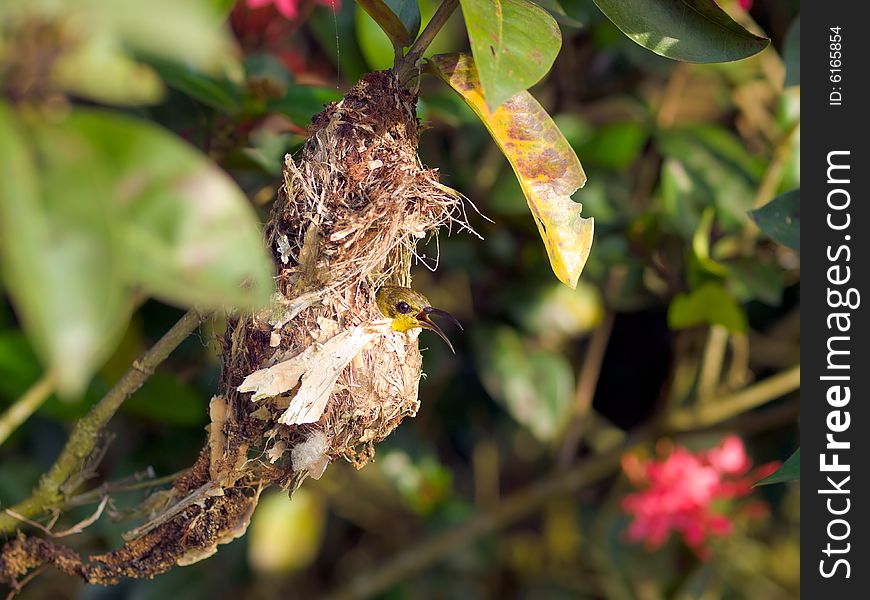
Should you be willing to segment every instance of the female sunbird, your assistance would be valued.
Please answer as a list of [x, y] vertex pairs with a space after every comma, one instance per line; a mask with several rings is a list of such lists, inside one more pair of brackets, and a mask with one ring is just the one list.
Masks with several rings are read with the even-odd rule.
[[446, 311], [432, 307], [426, 297], [410, 288], [395, 286], [382, 286], [376, 294], [376, 302], [383, 315], [392, 320], [391, 326], [393, 330], [402, 332], [417, 328], [422, 328], [432, 330], [446, 342], [451, 351], [455, 354], [455, 351], [450, 341], [440, 327], [430, 320], [430, 315], [444, 316], [458, 326], [461, 331], [463, 329], [458, 320]]

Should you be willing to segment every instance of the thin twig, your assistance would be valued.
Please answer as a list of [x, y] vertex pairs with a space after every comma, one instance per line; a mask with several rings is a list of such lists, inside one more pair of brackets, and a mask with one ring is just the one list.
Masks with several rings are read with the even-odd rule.
[[96, 488], [70, 498], [60, 509], [64, 509], [98, 502], [105, 496], [132, 491], [157, 487], [168, 483], [172, 483], [190, 469], [184, 469], [162, 477], [154, 478], [151, 468], [144, 474], [138, 473], [119, 481], [106, 483]]
[[697, 399], [699, 404], [705, 403], [713, 398], [719, 385], [730, 333], [724, 326], [714, 324], [709, 329], [707, 341], [704, 351], [698, 381]]
[[576, 389], [574, 399], [573, 413], [562, 443], [557, 459], [557, 468], [564, 469], [573, 462], [584, 434], [585, 424], [594, 396], [613, 326], [614, 318], [614, 313], [608, 310], [598, 328], [594, 332], [584, 359]]
[[[190, 310], [157, 342], [137, 360], [112, 389], [91, 409], [87, 415], [78, 421], [67, 443], [53, 466], [42, 478], [30, 497], [9, 508], [14, 512], [25, 517], [31, 517], [61, 506], [65, 501], [63, 488], [68, 489], [76, 488], [67, 484], [80, 476], [83, 467], [94, 452], [102, 436], [103, 429], [122, 403], [143, 385], [154, 371], [183, 340], [199, 326], [206, 316], [195, 310]], [[0, 514], [0, 532], [11, 532], [19, 525], [19, 521], [7, 514]]]
[[788, 370], [768, 378], [745, 389], [720, 399], [708, 402], [693, 408], [680, 410], [672, 414], [668, 421], [671, 428], [677, 431], [704, 427], [721, 422], [783, 396], [800, 388], [800, 366], [798, 365]]
[[437, 34], [443, 27], [459, 4], [459, 0], [444, 0], [421, 34], [412, 45], [402, 61], [401, 60], [395, 69], [398, 78], [403, 84], [410, 80], [417, 68], [422, 56]]
[[30, 583], [30, 582], [49, 568], [49, 564], [46, 563], [39, 566], [26, 575], [21, 581], [15, 582], [13, 587], [7, 595], [5, 600], [12, 600], [22, 592], [24, 587]]
[[770, 162], [759, 184], [753, 204], [753, 210], [764, 205], [774, 197], [776, 191], [780, 184], [787, 165], [786, 164], [792, 153], [792, 149], [796, 137], [800, 131], [800, 121], [797, 120], [789, 126], [782, 136], [781, 140], [777, 143], [773, 153], [773, 158]]
[[54, 379], [50, 373], [46, 373], [36, 382], [11, 406], [0, 417], [0, 445], [45, 402], [54, 390]]

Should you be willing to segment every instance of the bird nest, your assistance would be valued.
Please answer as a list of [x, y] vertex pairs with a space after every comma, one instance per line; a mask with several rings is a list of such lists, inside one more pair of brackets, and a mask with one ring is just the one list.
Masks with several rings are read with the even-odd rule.
[[[385, 282], [408, 286], [416, 242], [446, 226], [465, 225], [460, 194], [439, 183], [437, 170], [423, 168], [417, 155], [418, 125], [414, 110], [416, 98], [396, 82], [389, 72], [370, 73], [344, 99], [313, 118], [311, 135], [299, 160], [286, 159], [283, 186], [266, 234], [279, 271], [275, 304], [249, 322], [241, 323], [245, 354], [228, 352], [224, 387], [235, 390], [233, 403], [267, 424], [265, 451], [270, 462], [277, 463], [288, 452], [292, 455], [291, 476], [297, 484], [302, 473], [318, 476], [329, 461], [341, 456], [362, 467], [373, 453], [373, 444], [385, 438], [405, 416], [414, 416], [418, 408], [417, 389], [422, 367], [415, 333], [402, 334], [389, 330], [375, 302], [375, 290]], [[253, 361], [249, 350], [257, 345]]]
[[8, 555], [21, 559], [7, 568], [16, 571], [47, 562], [93, 583], [111, 583], [122, 577], [150, 577], [179, 565], [191, 564], [215, 552], [218, 546], [244, 534], [262, 489], [274, 483], [292, 491], [307, 476], [319, 477], [330, 462], [341, 457], [361, 468], [373, 456], [375, 443], [385, 438], [405, 417], [417, 414], [421, 361], [416, 332], [393, 332], [377, 308], [374, 291], [384, 283], [409, 287], [416, 241], [453, 226], [466, 227], [461, 195], [438, 182], [438, 171], [422, 167], [417, 152], [419, 126], [415, 114], [415, 96], [399, 84], [389, 71], [367, 74], [340, 102], [333, 103], [313, 119], [309, 138], [299, 158], [286, 157], [282, 186], [265, 234], [276, 265], [276, 292], [271, 306], [257, 314], [231, 319], [223, 341], [223, 371], [219, 390], [211, 402], [208, 442], [194, 465], [171, 489], [155, 494], [144, 504], [150, 520], [126, 535], [127, 543], [118, 550], [82, 561], [61, 546], [36, 538], [20, 538]]

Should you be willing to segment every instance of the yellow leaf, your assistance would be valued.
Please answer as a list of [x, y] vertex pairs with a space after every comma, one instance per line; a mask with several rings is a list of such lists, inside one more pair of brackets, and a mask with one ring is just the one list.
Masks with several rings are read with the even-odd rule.
[[592, 244], [594, 220], [580, 217], [582, 205], [573, 201], [570, 196], [586, 183], [586, 177], [579, 160], [570, 145], [541, 105], [527, 92], [523, 91], [513, 96], [492, 112], [488, 110], [473, 58], [464, 54], [445, 54], [432, 57], [429, 62], [430, 70], [454, 89], [480, 118], [510, 163], [520, 183], [547, 250], [552, 268], [560, 281], [572, 288], [576, 288], [579, 277], [586, 262]]

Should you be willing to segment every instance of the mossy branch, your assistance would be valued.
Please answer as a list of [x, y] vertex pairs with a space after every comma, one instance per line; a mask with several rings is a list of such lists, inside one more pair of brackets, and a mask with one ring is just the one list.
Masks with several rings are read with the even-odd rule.
[[[84, 481], [83, 468], [97, 448], [105, 426], [126, 399], [141, 387], [170, 353], [200, 325], [206, 316], [195, 310], [189, 310], [178, 322], [138, 359], [107, 394], [91, 409], [87, 415], [78, 421], [67, 443], [54, 464], [47, 473], [43, 475], [31, 496], [8, 509], [20, 516], [30, 518], [61, 507], [72, 492]], [[21, 520], [4, 511], [0, 516], [0, 532], [8, 533], [20, 526]]]

